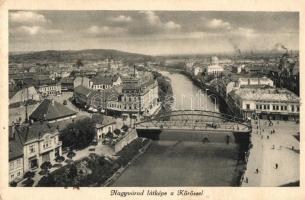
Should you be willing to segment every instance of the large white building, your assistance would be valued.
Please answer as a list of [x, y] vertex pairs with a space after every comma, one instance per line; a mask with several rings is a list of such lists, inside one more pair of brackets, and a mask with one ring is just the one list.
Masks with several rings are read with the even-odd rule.
[[282, 89], [266, 87], [264, 88], [242, 88], [235, 90], [231, 91], [228, 95], [228, 104], [244, 117], [252, 117], [257, 114], [258, 114], [263, 118], [269, 119], [286, 120], [295, 120], [299, 118], [300, 106], [300, 101], [299, 97], [292, 92], [286, 89]]
[[17, 126], [15, 125], [10, 127], [10, 140], [9, 147], [10, 151], [9, 164], [10, 165], [9, 170], [10, 177], [9, 178], [10, 182], [13, 181], [17, 181], [22, 179], [24, 173], [28, 171], [34, 171], [40, 168], [42, 163], [47, 162], [54, 163], [56, 157], [62, 155], [62, 143], [59, 139], [58, 125], [54, 124], [51, 124], [47, 122], [38, 122], [27, 126]]
[[207, 73], [208, 75], [212, 75], [217, 76], [223, 73], [224, 69], [222, 65], [221, 67], [219, 64], [219, 61], [217, 57], [215, 56], [211, 58], [211, 65], [207, 66]]
[[274, 82], [270, 79], [266, 77], [251, 77], [247, 78], [240, 78], [236, 81], [229, 82], [226, 87], [226, 92], [227, 94], [233, 90], [234, 90], [238, 89], [242, 87], [255, 86], [261, 87], [265, 86], [274, 87]]

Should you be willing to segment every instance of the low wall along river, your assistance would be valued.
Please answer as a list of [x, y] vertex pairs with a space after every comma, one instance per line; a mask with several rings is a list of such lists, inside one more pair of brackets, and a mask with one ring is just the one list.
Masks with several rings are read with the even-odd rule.
[[[163, 130], [162, 132], [157, 130], [152, 131], [142, 130], [138, 132], [138, 136], [142, 137], [153, 138], [152, 143], [145, 153], [141, 156], [116, 180], [112, 186], [238, 186], [245, 163], [242, 161], [249, 144], [249, 134], [238, 133], [210, 132], [202, 132], [191, 130]], [[162, 74], [170, 78], [172, 84], [174, 97], [177, 101], [173, 108], [178, 110], [187, 109], [207, 109], [213, 111], [219, 108], [210, 99], [203, 95], [198, 96], [199, 92], [203, 92], [200, 88], [195, 85], [184, 75], [174, 73], [162, 72]], [[191, 98], [192, 104], [189, 103]]]

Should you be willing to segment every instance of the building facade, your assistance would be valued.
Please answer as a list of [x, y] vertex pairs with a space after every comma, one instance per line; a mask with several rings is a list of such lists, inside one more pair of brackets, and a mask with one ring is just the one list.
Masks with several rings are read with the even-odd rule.
[[300, 101], [299, 97], [290, 91], [286, 89], [270, 88], [241, 88], [237, 90], [230, 92], [228, 96], [228, 100], [229, 106], [233, 107], [236, 113], [245, 118], [250, 117], [257, 115], [262, 118], [266, 119], [281, 120], [295, 120], [299, 119], [300, 105]]
[[61, 88], [61, 84], [59, 83], [54, 83], [50, 84], [45, 84], [36, 86], [38, 87], [38, 92], [43, 96], [54, 95], [58, 95], [62, 93]]

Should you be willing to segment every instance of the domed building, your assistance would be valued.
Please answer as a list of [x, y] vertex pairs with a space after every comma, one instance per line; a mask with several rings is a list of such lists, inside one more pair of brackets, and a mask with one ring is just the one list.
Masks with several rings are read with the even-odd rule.
[[211, 64], [214, 65], [219, 65], [219, 61], [217, 56], [213, 56], [212, 58], [211, 56]]
[[208, 75], [212, 75], [217, 76], [223, 73], [224, 69], [223, 67], [219, 65], [219, 61], [217, 57], [216, 56], [212, 56], [214, 57], [211, 57], [211, 66], [210, 64], [207, 68], [207, 73]]

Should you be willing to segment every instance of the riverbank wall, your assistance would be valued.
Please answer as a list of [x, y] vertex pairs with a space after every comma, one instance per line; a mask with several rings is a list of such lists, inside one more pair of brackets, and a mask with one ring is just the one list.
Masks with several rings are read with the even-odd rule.
[[115, 153], [118, 153], [120, 151], [127, 145], [137, 138], [138, 136], [135, 130], [133, 129], [124, 136], [126, 137], [124, 137], [120, 140], [112, 147]]
[[143, 147], [140, 149], [139, 150], [138, 154], [135, 155], [125, 167], [122, 167], [115, 172], [103, 185], [103, 186], [108, 187], [106, 186], [111, 186], [124, 172], [125, 171], [131, 166], [131, 164], [135, 162], [141, 155], [145, 153], [151, 144], [151, 143], [150, 139], [147, 144]]

